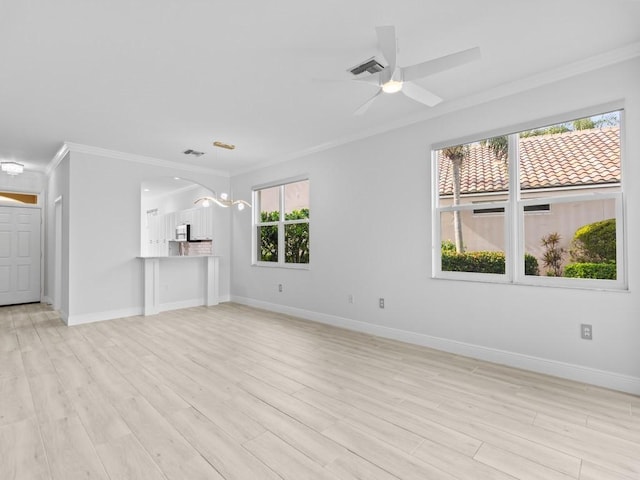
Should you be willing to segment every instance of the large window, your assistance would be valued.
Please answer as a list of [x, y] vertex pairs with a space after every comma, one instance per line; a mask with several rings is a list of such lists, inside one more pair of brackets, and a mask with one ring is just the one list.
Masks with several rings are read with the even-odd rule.
[[443, 278], [601, 288], [626, 288], [624, 265], [621, 148], [622, 111], [612, 111], [528, 130], [458, 144], [446, 145], [433, 151], [434, 199], [434, 276]]
[[305, 179], [254, 189], [254, 196], [255, 213], [254, 222], [254, 263], [261, 265], [292, 266], [309, 265], [310, 254], [309, 249], [309, 181]]

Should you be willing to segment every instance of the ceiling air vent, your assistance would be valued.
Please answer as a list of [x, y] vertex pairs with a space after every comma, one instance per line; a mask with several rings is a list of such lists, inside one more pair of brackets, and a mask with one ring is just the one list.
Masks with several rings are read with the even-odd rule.
[[364, 62], [353, 67], [348, 69], [349, 72], [356, 76], [362, 73], [367, 72], [371, 74], [374, 74], [383, 70], [385, 67], [374, 58], [376, 57], [372, 57]]
[[188, 155], [192, 155], [196, 157], [200, 157], [200, 156], [204, 155], [204, 152], [197, 151], [192, 149], [188, 149], [184, 151], [183, 150], [183, 154]]

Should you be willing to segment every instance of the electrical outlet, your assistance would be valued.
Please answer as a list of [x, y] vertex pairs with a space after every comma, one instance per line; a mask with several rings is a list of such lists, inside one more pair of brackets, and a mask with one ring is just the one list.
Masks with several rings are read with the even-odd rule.
[[379, 298], [379, 308], [384, 309], [385, 307], [385, 302], [384, 298]]
[[281, 294], [283, 291], [283, 286], [282, 284], [278, 284], [278, 290]]
[[354, 302], [354, 296], [351, 294], [349, 294], [347, 298], [347, 300], [349, 304], [353, 304]]
[[581, 324], [581, 338], [587, 340], [592, 340], [593, 336], [592, 325], [588, 324]]

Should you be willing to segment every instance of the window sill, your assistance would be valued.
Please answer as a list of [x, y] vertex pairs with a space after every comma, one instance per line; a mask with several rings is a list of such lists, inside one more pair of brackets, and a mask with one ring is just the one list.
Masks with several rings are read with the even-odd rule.
[[273, 262], [255, 262], [250, 265], [253, 267], [258, 267], [277, 268], [293, 270], [310, 270], [310, 264], [281, 264]]
[[627, 285], [613, 281], [611, 284], [605, 284], [606, 280], [575, 279], [569, 280], [564, 278], [542, 277], [533, 277], [529, 280], [526, 278], [519, 281], [511, 281], [504, 275], [495, 274], [495, 278], [489, 278], [487, 274], [469, 273], [469, 276], [456, 274], [450, 275], [445, 274], [431, 277], [433, 280], [442, 281], [457, 281], [478, 283], [500, 285], [506, 285], [530, 287], [559, 288], [575, 290], [612, 292], [623, 293], [628, 293], [629, 289]]

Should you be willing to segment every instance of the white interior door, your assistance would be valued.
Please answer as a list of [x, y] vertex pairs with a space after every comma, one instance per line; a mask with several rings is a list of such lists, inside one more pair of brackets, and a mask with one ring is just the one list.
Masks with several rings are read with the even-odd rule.
[[0, 305], [40, 302], [40, 244], [41, 208], [0, 207]]

